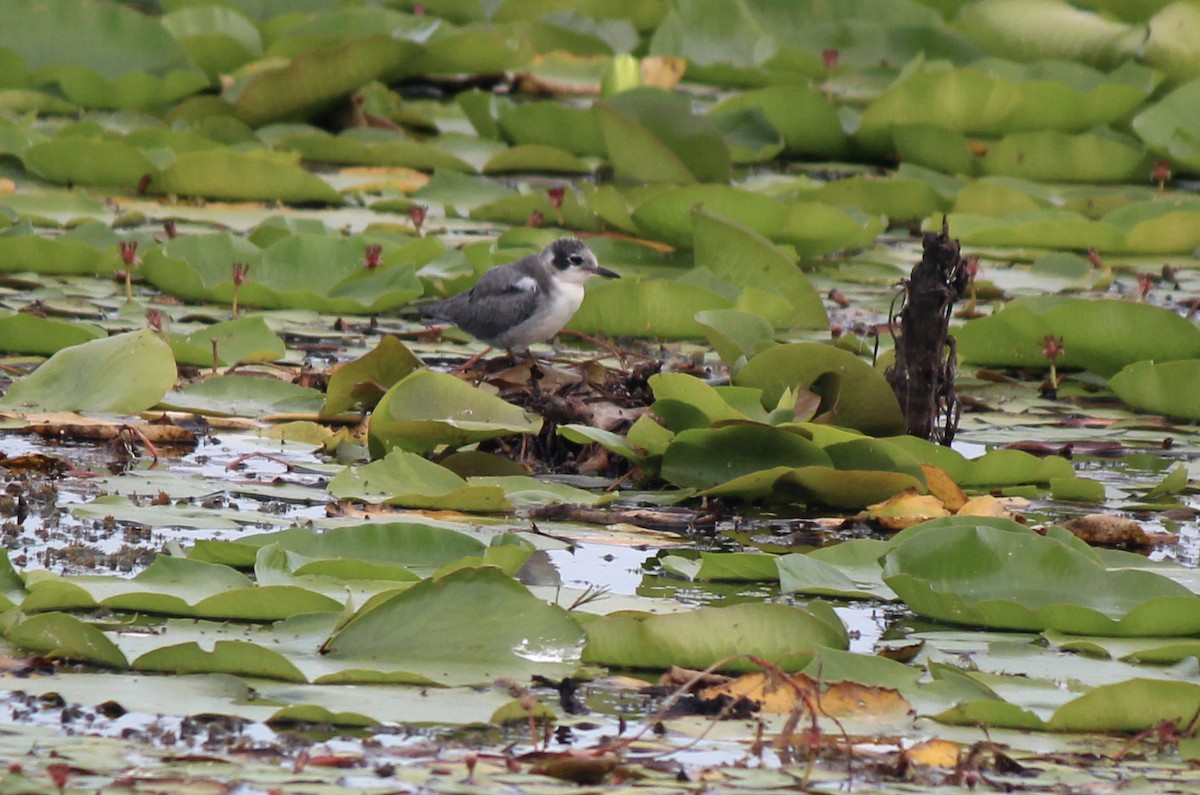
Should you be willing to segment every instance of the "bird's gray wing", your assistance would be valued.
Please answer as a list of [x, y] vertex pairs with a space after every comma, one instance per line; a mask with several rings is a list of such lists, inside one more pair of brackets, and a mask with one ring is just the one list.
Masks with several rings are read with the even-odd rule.
[[424, 317], [452, 322], [474, 336], [490, 344], [500, 335], [529, 318], [537, 308], [541, 289], [533, 277], [515, 268], [503, 267], [486, 271], [471, 289], [445, 300], [434, 303], [422, 308], [421, 313]]

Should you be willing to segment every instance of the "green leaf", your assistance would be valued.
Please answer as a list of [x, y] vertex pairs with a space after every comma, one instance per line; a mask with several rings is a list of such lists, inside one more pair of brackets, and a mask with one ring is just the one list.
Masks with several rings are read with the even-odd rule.
[[267, 326], [261, 315], [254, 316], [215, 323], [185, 337], [172, 334], [170, 344], [177, 363], [201, 367], [213, 366], [215, 351], [216, 361], [223, 366], [252, 362], [273, 362], [285, 358], [287, 351], [283, 340]]
[[1169, 2], [1150, 19], [1148, 27], [1148, 36], [1143, 44], [1142, 57], [1147, 64], [1166, 73], [1171, 83], [1177, 84], [1200, 76], [1200, 59], [1193, 44], [1200, 33], [1200, 11], [1194, 4], [1186, 2]]
[[1194, 173], [1200, 171], [1200, 141], [1194, 132], [1200, 128], [1200, 77], [1179, 87], [1138, 114], [1132, 121], [1133, 129], [1157, 155], [1169, 157], [1190, 169]]
[[371, 502], [381, 502], [406, 507], [485, 512], [511, 510], [512, 506], [501, 488], [494, 486], [471, 486], [463, 479], [449, 470], [410, 452], [395, 448], [382, 459], [359, 467], [348, 467], [336, 476], [328, 486], [329, 493], [340, 499], [355, 499]]
[[955, 332], [960, 354], [966, 361], [995, 366], [1046, 368], [1049, 363], [1042, 354], [1043, 338], [1048, 335], [1062, 338], [1065, 352], [1057, 361], [1058, 367], [1086, 369], [1108, 378], [1130, 364], [1145, 360], [1161, 362], [1200, 358], [1200, 330], [1194, 324], [1170, 310], [1142, 303], [1116, 300], [1094, 300], [1063, 298], [1042, 305], [1021, 298], [1011, 302], [1004, 310], [988, 317], [971, 320]]
[[397, 338], [391, 335], [384, 335], [374, 349], [361, 357], [336, 367], [330, 377], [326, 392], [325, 404], [320, 412], [324, 415], [332, 415], [356, 408], [373, 408], [392, 385], [421, 366], [421, 361]]
[[754, 287], [781, 295], [789, 301], [793, 310], [789, 315], [789, 327], [827, 328], [828, 320], [821, 298], [793, 260], [763, 236], [745, 226], [710, 213], [699, 207], [693, 211], [695, 266], [709, 269], [718, 276], [742, 287]]
[[1195, 398], [1200, 387], [1200, 359], [1193, 359], [1166, 362], [1142, 361], [1128, 365], [1111, 377], [1109, 385], [1119, 398], [1136, 409], [1184, 419], [1200, 420], [1200, 406]]
[[[777, 570], [781, 592], [850, 599], [877, 599], [882, 596], [878, 590], [865, 588], [833, 564], [806, 554], [789, 554], [777, 558]], [[879, 589], [890, 594], [890, 590], [879, 582]]]
[[854, 428], [870, 434], [881, 435], [902, 432], [904, 424], [894, 393], [880, 373], [849, 352], [827, 345], [816, 343], [795, 343], [771, 348], [755, 355], [732, 378], [736, 385], [756, 387], [763, 391], [763, 406], [775, 406], [786, 389], [805, 389], [822, 393], [823, 402], [831, 405], [829, 422], [843, 427]]
[[94, 247], [79, 241], [60, 238], [45, 238], [33, 233], [0, 237], [0, 272], [18, 272], [31, 270], [41, 273], [98, 274], [114, 270], [119, 259], [106, 257]]
[[465, 557], [482, 555], [484, 548], [482, 542], [463, 533], [437, 526], [415, 522], [387, 522], [328, 528], [322, 531], [299, 527], [270, 533], [243, 535], [235, 541], [198, 541], [189, 554], [191, 558], [246, 568], [255, 565], [259, 550], [266, 546], [273, 545], [312, 560], [354, 560], [400, 565], [427, 573]]
[[6, 633], [7, 640], [20, 648], [35, 652], [47, 657], [87, 662], [121, 669], [128, 668], [129, 664], [123, 653], [100, 630], [65, 613], [53, 612], [27, 617]]
[[51, 355], [63, 349], [107, 336], [103, 330], [90, 324], [39, 317], [28, 312], [0, 313], [0, 337], [3, 349], [9, 352], [30, 354]]
[[385, 72], [394, 71], [418, 49], [414, 44], [394, 39], [386, 34], [352, 39], [339, 45], [303, 53], [284, 63], [250, 71], [223, 94], [240, 118], [252, 126], [260, 126], [268, 122], [286, 119], [302, 119], [329, 106], [342, 97], [375, 79]]
[[762, 425], [732, 425], [719, 428], [685, 430], [677, 434], [665, 451], [662, 468], [662, 478], [676, 485], [703, 488], [718, 485], [742, 476], [778, 467], [833, 466], [828, 454], [809, 440], [784, 430]]
[[69, 136], [43, 142], [27, 148], [21, 155], [27, 167], [49, 181], [66, 185], [76, 184], [122, 188], [128, 190], [136, 190], [143, 177], [150, 177], [152, 186], [159, 175], [159, 169], [139, 148], [125, 141], [92, 139], [75, 136]]
[[0, 403], [11, 410], [64, 411], [88, 411], [133, 414], [150, 408], [158, 403], [176, 381], [176, 366], [169, 347], [154, 331], [143, 330], [90, 341], [61, 350], [45, 362], [33, 373], [13, 383]]
[[418, 369], [402, 379], [389, 389], [379, 402], [371, 416], [369, 438], [373, 449], [384, 450], [395, 448], [423, 453], [432, 451], [441, 446], [458, 447], [512, 434], [537, 434], [542, 426], [541, 418], [526, 412], [519, 407], [448, 374]]
[[733, 368], [741, 357], [749, 357], [776, 344], [774, 325], [759, 314], [735, 309], [721, 310], [707, 310], [696, 313], [695, 320], [704, 330], [711, 344], [725, 365]]
[[88, 107], [131, 108], [154, 106], [175, 101], [206, 87], [207, 79], [189, 63], [187, 53], [156, 18], [119, 4], [80, 3], [69, 0], [16, 0], [0, 5], [0, 46], [21, 54], [35, 84], [56, 82], [68, 99]]
[[1051, 182], [1130, 182], [1144, 165], [1145, 153], [1135, 140], [1108, 135], [1089, 134], [1073, 135], [1051, 130], [1013, 133], [998, 141], [991, 143], [981, 162], [982, 171], [986, 174], [1007, 176]]
[[160, 401], [163, 408], [212, 416], [232, 416], [259, 417], [280, 414], [316, 414], [323, 399], [318, 391], [268, 376], [262, 377], [238, 375], [224, 375], [196, 382], [170, 392]]
[[747, 657], [752, 654], [789, 671], [799, 670], [810, 662], [817, 649], [823, 647], [846, 648], [848, 643], [845, 629], [827, 606], [812, 605], [810, 611], [782, 604], [740, 604], [727, 607], [707, 607], [688, 612], [664, 615], [616, 614], [586, 624], [587, 642], [583, 652], [583, 662], [633, 669], [663, 669], [674, 666], [699, 670], [717, 664], [720, 670], [735, 671], [758, 670]]
[[283, 656], [277, 652], [247, 641], [229, 640], [218, 640], [210, 651], [203, 650], [196, 642], [183, 643], [151, 651], [134, 659], [131, 667], [139, 670], [158, 671], [175, 674], [204, 673], [221, 673], [294, 682], [307, 682], [305, 675]]
[[203, 5], [182, 9], [162, 16], [162, 24], [187, 50], [193, 62], [203, 70], [214, 83], [224, 74], [230, 74], [244, 64], [262, 55], [262, 38], [254, 23], [235, 10], [214, 5]]
[[1056, 59], [1082, 62], [1103, 69], [1114, 67], [1122, 60], [1135, 57], [1144, 35], [1144, 28], [1123, 24], [1074, 7], [1061, 0], [991, 0], [985, 3], [973, 3], [956, 19], [955, 27], [989, 52], [999, 57], [1028, 62], [1044, 59]]
[[161, 182], [154, 185], [160, 192], [233, 201], [263, 200], [300, 203], [313, 202], [335, 205], [342, 204], [342, 197], [324, 181], [301, 168], [292, 156], [260, 151], [240, 152], [224, 148], [183, 153], [162, 171]]
[[1200, 599], [1181, 585], [1151, 572], [1130, 570], [1106, 571], [1104, 566], [1082, 552], [1059, 541], [1029, 532], [1006, 531], [972, 523], [969, 517], [934, 531], [919, 533], [901, 542], [884, 557], [884, 580], [916, 613], [947, 622], [1014, 630], [1054, 629], [1069, 633], [1118, 636], [1139, 635], [1189, 635], [1200, 631]]
[[695, 319], [698, 313], [708, 310], [732, 308], [734, 301], [706, 287], [678, 281], [657, 279], [647, 281], [621, 280], [608, 280], [588, 290], [583, 305], [568, 324], [568, 328], [586, 333], [613, 336], [659, 337], [669, 339], [704, 338], [704, 329]]
[[728, 148], [723, 137], [709, 119], [692, 115], [687, 98], [658, 89], [641, 88], [628, 91], [595, 105], [609, 160], [617, 176], [649, 182], [689, 183], [696, 182], [727, 182], [730, 177], [731, 162]]
[[583, 633], [569, 613], [532, 595], [521, 585], [494, 568], [462, 569], [439, 579], [425, 581], [360, 610], [324, 643], [325, 660], [347, 668], [387, 675], [403, 671], [417, 672], [441, 684], [489, 684], [499, 677], [524, 678], [535, 672], [544, 675], [559, 669], [565, 674]]
[[715, 104], [710, 112], [715, 115], [758, 108], [783, 139], [788, 154], [814, 156], [820, 158], [837, 158], [844, 155], [847, 147], [847, 140], [833, 103], [821, 92], [799, 85], [778, 85], [734, 94]]

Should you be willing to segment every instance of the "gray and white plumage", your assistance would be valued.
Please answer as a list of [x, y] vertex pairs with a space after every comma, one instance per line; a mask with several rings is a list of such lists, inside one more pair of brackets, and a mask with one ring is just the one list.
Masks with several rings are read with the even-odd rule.
[[540, 252], [486, 271], [471, 289], [452, 297], [423, 307], [421, 313], [423, 318], [453, 323], [488, 345], [513, 351], [527, 348], [531, 344], [549, 340], [562, 329], [580, 307], [584, 296], [584, 282], [595, 276], [618, 278], [619, 274], [600, 266], [592, 252], [577, 238], [560, 238], [547, 246]]

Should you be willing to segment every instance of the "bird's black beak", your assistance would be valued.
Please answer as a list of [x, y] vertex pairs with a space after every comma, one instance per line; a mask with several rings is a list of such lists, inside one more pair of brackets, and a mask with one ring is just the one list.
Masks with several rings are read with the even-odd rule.
[[609, 278], [620, 278], [620, 274], [616, 272], [598, 265], [597, 266], [588, 268], [589, 271], [597, 275]]

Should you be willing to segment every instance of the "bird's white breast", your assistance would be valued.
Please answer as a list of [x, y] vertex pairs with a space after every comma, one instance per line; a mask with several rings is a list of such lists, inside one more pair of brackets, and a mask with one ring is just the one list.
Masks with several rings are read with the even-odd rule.
[[543, 304], [532, 316], [506, 333], [504, 345], [511, 348], [524, 348], [531, 344], [548, 340], [562, 329], [581, 306], [584, 296], [584, 288], [582, 284], [558, 281], [552, 291], [547, 295]]

